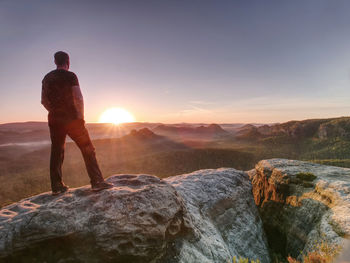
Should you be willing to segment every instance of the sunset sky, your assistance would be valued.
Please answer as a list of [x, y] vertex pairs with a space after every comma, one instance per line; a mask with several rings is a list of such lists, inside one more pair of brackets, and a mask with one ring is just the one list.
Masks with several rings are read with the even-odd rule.
[[47, 112], [40, 103], [41, 81], [44, 75], [54, 68], [53, 55], [58, 50], [69, 52], [71, 59], [71, 70], [77, 74], [85, 100], [85, 117], [87, 122], [97, 122], [102, 112], [111, 107], [121, 107], [131, 112], [138, 121], [173, 123], [184, 122], [230, 123], [239, 122], [279, 122], [298, 119], [350, 116], [350, 1], [299, 0], [293, 1], [237, 1], [173, 0], [145, 1], [96, 1], [0, 0], [0, 123], [23, 121], [46, 121]]

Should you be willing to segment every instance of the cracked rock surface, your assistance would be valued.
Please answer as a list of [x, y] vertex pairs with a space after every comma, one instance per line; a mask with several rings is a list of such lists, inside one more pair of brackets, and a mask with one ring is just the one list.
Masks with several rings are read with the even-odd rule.
[[314, 242], [323, 239], [329, 243], [343, 246], [350, 234], [350, 169], [316, 164], [301, 161], [282, 159], [270, 159], [259, 162], [254, 169], [248, 172], [253, 184], [253, 195], [260, 212], [271, 249], [285, 256], [289, 254], [300, 259], [301, 251], [306, 254], [312, 249]]
[[183, 203], [172, 186], [154, 176], [146, 175], [116, 175], [108, 179], [115, 187], [94, 194], [89, 187], [83, 187], [71, 190], [67, 193], [55, 197], [47, 193], [28, 198], [0, 210], [0, 256], [9, 260], [24, 262], [43, 262], [47, 260], [51, 262], [107, 262], [111, 261], [140, 262], [151, 261], [161, 257], [166, 251], [169, 242], [186, 232], [188, 228]]
[[232, 168], [214, 169], [200, 170], [193, 173], [176, 176], [167, 178], [166, 181], [172, 184], [183, 198], [187, 210], [192, 217], [194, 228], [199, 237], [198, 240], [189, 242], [185, 239], [182, 244], [177, 262], [200, 262], [204, 263], [217, 262], [232, 262], [232, 258], [244, 257], [253, 260], [259, 259], [262, 262], [270, 262], [266, 240], [260, 217], [252, 195], [252, 186], [248, 176], [245, 172], [239, 171]]
[[56, 196], [45, 193], [19, 201], [0, 210], [0, 262], [154, 262], [170, 263], [175, 262], [231, 262], [233, 256], [243, 256], [269, 263], [269, 256], [261, 221], [251, 193], [252, 189], [251, 183], [246, 173], [230, 168], [226, 169], [201, 170], [190, 174], [175, 176], [162, 180], [152, 175], [112, 175], [107, 181], [113, 183], [115, 187], [96, 193], [92, 193], [89, 186], [71, 189], [66, 193]]

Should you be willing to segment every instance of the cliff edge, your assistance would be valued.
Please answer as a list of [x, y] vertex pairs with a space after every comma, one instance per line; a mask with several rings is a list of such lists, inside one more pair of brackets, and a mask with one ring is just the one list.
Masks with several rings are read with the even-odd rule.
[[59, 196], [51, 196], [49, 192], [37, 195], [5, 207], [0, 210], [0, 261], [7, 262], [180, 262], [230, 262], [233, 256], [247, 257], [265, 262], [270, 261], [265, 237], [258, 211], [251, 193], [252, 187], [248, 175], [244, 172], [230, 169], [202, 170], [189, 174], [171, 177], [163, 180], [151, 175], [112, 175], [107, 181], [114, 184], [114, 188], [93, 194], [88, 186], [77, 188]]
[[[329, 243], [344, 247], [350, 235], [350, 169], [322, 165], [299, 161], [282, 159], [261, 160], [252, 171], [245, 172], [230, 168], [200, 170], [192, 173], [161, 179], [151, 175], [114, 175], [107, 179], [115, 187], [98, 193], [93, 193], [88, 186], [72, 189], [58, 197], [45, 193], [19, 201], [0, 210], [0, 262], [134, 262], [181, 263], [194, 262], [211, 263], [232, 262], [233, 257], [243, 257], [262, 262], [271, 262], [271, 256], [278, 254], [283, 260], [289, 255], [301, 259], [302, 253], [306, 254], [312, 250], [315, 241], [323, 239]], [[340, 258], [349, 258], [344, 253]]]
[[315, 241], [323, 240], [330, 244], [342, 246], [350, 236], [350, 169], [323, 165], [300, 161], [283, 159], [262, 160], [248, 173], [252, 181], [254, 198], [263, 222], [270, 249], [276, 253], [286, 256], [290, 255], [301, 258], [301, 253], [306, 254], [313, 249]]

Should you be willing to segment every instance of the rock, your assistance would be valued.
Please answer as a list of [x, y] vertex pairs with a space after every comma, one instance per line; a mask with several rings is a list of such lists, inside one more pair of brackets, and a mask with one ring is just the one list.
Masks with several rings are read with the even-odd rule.
[[[300, 259], [300, 251], [306, 254], [311, 250], [315, 241], [323, 239], [332, 244], [343, 244], [346, 237], [350, 235], [350, 169], [322, 165], [299, 161], [280, 159], [262, 160], [256, 165], [255, 169], [248, 172], [253, 184], [253, 193], [256, 205], [258, 205], [271, 250], [285, 256], [289, 254]], [[312, 175], [316, 176], [315, 180]]]
[[67, 193], [54, 197], [47, 193], [28, 198], [0, 210], [0, 261], [9, 262], [158, 262], [162, 263], [181, 262], [230, 262], [233, 256], [240, 256], [258, 259], [263, 262], [269, 262], [268, 251], [260, 218], [251, 193], [252, 186], [246, 173], [232, 169], [220, 169], [216, 170], [203, 170], [190, 174], [171, 177], [165, 180], [149, 175], [116, 175], [107, 179], [116, 187], [93, 194], [87, 186], [71, 190]]
[[[170, 177], [163, 180], [151, 175], [116, 175], [107, 179], [116, 187], [93, 194], [88, 186], [72, 189], [67, 193], [55, 197], [47, 193], [34, 196], [0, 209], [0, 262], [148, 262], [152, 263], [223, 262], [231, 262], [233, 257], [243, 257], [264, 262], [270, 262], [269, 252], [279, 254], [284, 259], [289, 255], [301, 258], [300, 251], [307, 255], [316, 240], [324, 239], [331, 244], [338, 244], [349, 247], [349, 241], [345, 241], [350, 234], [350, 169], [327, 166], [298, 161], [279, 159], [259, 161], [254, 170], [246, 172], [228, 168], [202, 170], [187, 174]], [[338, 260], [349, 257], [345, 250]]]
[[172, 186], [154, 176], [146, 175], [118, 175], [107, 179], [116, 187], [94, 194], [87, 186], [71, 190], [65, 194], [55, 197], [47, 193], [28, 198], [0, 210], [0, 256], [8, 261], [24, 262], [150, 262], [163, 256], [171, 241], [188, 232], [189, 226], [182, 201]]
[[178, 253], [178, 258], [175, 262], [200, 262], [204, 263], [219, 262], [231, 262], [233, 257], [245, 257], [253, 260], [258, 259], [262, 262], [270, 262], [266, 239], [259, 214], [251, 193], [252, 187], [247, 174], [243, 172], [230, 168], [215, 169], [201, 170], [193, 173], [167, 178], [166, 181], [172, 184], [183, 198], [187, 210], [191, 216], [194, 227], [200, 238], [196, 241], [189, 242], [187, 239], [182, 240], [182, 245]]

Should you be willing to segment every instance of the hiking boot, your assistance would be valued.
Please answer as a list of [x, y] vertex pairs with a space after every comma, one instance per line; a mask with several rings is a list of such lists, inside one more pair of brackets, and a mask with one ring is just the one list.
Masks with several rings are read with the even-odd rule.
[[92, 191], [96, 192], [106, 189], [113, 188], [114, 186], [114, 185], [105, 181], [103, 181], [98, 183], [97, 183], [93, 185], [92, 186]]
[[69, 187], [65, 185], [63, 185], [58, 188], [52, 191], [52, 195], [54, 196], [58, 195], [62, 193], [64, 193], [68, 191]]

